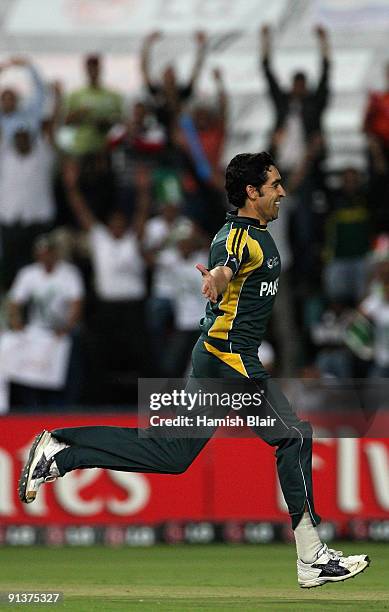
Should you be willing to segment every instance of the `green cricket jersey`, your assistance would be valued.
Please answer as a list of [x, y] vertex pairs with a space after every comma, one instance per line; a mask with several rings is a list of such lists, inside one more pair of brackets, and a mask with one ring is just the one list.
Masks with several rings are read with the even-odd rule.
[[205, 316], [200, 323], [200, 327], [209, 344], [223, 351], [242, 353], [256, 353], [265, 333], [277, 292], [281, 267], [280, 256], [273, 239], [265, 226], [255, 219], [228, 212], [226, 222], [213, 239], [210, 250], [208, 268], [211, 269], [217, 266], [228, 266], [234, 274], [223, 295], [219, 296], [217, 303], [208, 302]]

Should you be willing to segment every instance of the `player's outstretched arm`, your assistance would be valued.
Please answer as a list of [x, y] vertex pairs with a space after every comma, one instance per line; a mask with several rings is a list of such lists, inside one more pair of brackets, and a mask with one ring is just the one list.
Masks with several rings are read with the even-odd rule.
[[218, 296], [222, 294], [226, 290], [227, 286], [231, 279], [233, 274], [232, 270], [226, 266], [218, 266], [209, 271], [203, 264], [197, 264], [196, 267], [199, 270], [203, 277], [202, 294], [212, 302], [216, 303]]

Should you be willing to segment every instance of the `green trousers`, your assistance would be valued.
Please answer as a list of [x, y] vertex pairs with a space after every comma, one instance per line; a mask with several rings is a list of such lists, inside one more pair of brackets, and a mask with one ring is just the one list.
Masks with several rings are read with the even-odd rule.
[[[219, 379], [221, 387], [230, 388], [233, 384], [247, 383], [262, 396], [262, 413], [276, 418], [276, 428], [251, 427], [253, 431], [268, 444], [275, 447], [278, 475], [291, 518], [293, 529], [297, 526], [306, 507], [309, 512], [313, 523], [317, 524], [321, 521], [314, 508], [312, 484], [312, 428], [308, 422], [300, 421], [293, 412], [287, 400], [274, 380], [268, 376], [256, 354], [243, 354], [233, 351], [231, 346], [213, 341], [211, 345], [207, 339], [201, 336], [193, 351], [192, 358], [193, 369], [186, 388], [187, 392], [198, 389], [199, 379]], [[57, 429], [52, 432], [55, 437], [70, 446], [56, 454], [56, 462], [61, 476], [72, 470], [96, 467], [132, 472], [171, 474], [181, 474], [188, 468], [218, 428], [210, 424], [194, 431], [192, 427], [179, 427], [176, 432], [172, 427], [158, 427], [158, 433], [152, 428], [146, 429], [100, 426]], [[191, 412], [191, 417], [202, 414], [210, 415], [209, 409], [196, 406]], [[218, 408], [217, 417], [222, 417], [230, 413], [230, 406]], [[187, 414], [183, 408], [179, 408], [176, 414], [181, 415]], [[246, 413], [255, 414], [257, 410], [249, 407]], [[253, 465], [248, 469], [260, 471], [261, 467]]]

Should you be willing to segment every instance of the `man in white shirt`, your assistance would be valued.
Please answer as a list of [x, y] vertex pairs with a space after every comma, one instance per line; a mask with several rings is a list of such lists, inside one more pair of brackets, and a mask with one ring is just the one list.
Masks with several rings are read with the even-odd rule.
[[118, 210], [111, 212], [105, 224], [99, 222], [90, 209], [79, 188], [79, 167], [75, 161], [69, 161], [64, 166], [64, 181], [69, 203], [80, 225], [88, 233], [94, 276], [94, 284], [97, 300], [91, 325], [93, 332], [90, 337], [90, 377], [93, 382], [92, 396], [100, 403], [105, 401], [112, 403], [115, 393], [112, 387], [125, 378], [134, 380], [152, 370], [151, 355], [148, 346], [144, 317], [146, 290], [146, 268], [140, 245], [148, 188], [148, 182], [138, 181], [139, 196], [137, 213], [130, 226], [124, 214]]
[[[82, 278], [76, 267], [66, 262], [60, 260], [53, 240], [49, 235], [42, 235], [36, 241], [34, 248], [36, 262], [22, 268], [17, 275], [9, 293], [9, 317], [10, 327], [16, 331], [21, 331], [25, 326], [48, 330], [60, 336], [68, 335], [73, 340], [73, 353], [70, 357], [66, 387], [59, 394], [55, 394], [37, 389], [24, 389], [21, 395], [22, 402], [31, 403], [37, 405], [68, 400], [74, 402], [78, 399], [80, 384], [78, 329], [81, 318], [84, 289]], [[25, 305], [29, 307], [26, 320], [22, 315]]]
[[164, 354], [161, 370], [162, 375], [169, 377], [175, 377], [184, 376], [189, 364], [190, 356], [194, 345], [197, 340], [199, 331], [199, 321], [204, 311], [205, 299], [201, 292], [201, 280], [196, 273], [196, 263], [207, 265], [208, 253], [202, 246], [204, 241], [190, 226], [183, 226], [176, 237], [176, 245], [160, 254], [160, 258], [166, 262], [166, 268], [170, 266], [170, 273], [174, 269], [174, 287], [171, 292], [173, 307], [175, 329], [168, 339], [166, 350]]
[[37, 236], [50, 230], [53, 224], [56, 214], [53, 184], [53, 175], [55, 159], [54, 134], [60, 111], [61, 95], [58, 85], [53, 88], [54, 103], [52, 114], [45, 123], [44, 129], [32, 129], [29, 123], [23, 121], [13, 125], [12, 136], [1, 131], [0, 154], [0, 224], [3, 266], [2, 273], [2, 283], [4, 288], [8, 289], [12, 282], [17, 271], [29, 262], [33, 243]]
[[160, 204], [160, 213], [146, 221], [143, 238], [143, 244], [145, 251], [154, 258], [151, 285], [151, 295], [147, 303], [147, 321], [151, 336], [151, 344], [156, 364], [162, 364], [166, 346], [167, 334], [174, 318], [174, 301], [173, 297], [176, 291], [176, 280], [171, 271], [176, 263], [176, 250], [175, 246], [177, 237], [183, 228], [192, 228], [193, 224], [188, 217], [182, 216], [179, 202], [170, 200]]
[[9, 88], [2, 89], [0, 99], [0, 127], [3, 137], [8, 141], [12, 140], [15, 132], [19, 127], [21, 123], [26, 124], [32, 133], [39, 133], [43, 117], [45, 100], [45, 85], [39, 73], [27, 58], [18, 57], [14, 57], [0, 64], [0, 73], [10, 68], [23, 68], [28, 74], [31, 80], [32, 86], [31, 95], [21, 101], [19, 94], [13, 89]]
[[359, 309], [373, 324], [373, 366], [369, 374], [371, 377], [389, 378], [389, 262], [385, 262], [381, 264], [378, 276], [380, 284], [360, 304]]

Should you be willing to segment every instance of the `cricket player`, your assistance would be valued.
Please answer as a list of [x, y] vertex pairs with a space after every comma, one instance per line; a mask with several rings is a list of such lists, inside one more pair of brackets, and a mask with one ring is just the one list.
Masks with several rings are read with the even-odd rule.
[[[281, 486], [289, 511], [296, 541], [298, 584], [306, 589], [327, 583], [343, 581], [365, 570], [370, 562], [366, 554], [344, 557], [342, 552], [330, 549], [321, 541], [316, 527], [320, 521], [314, 505], [312, 481], [312, 429], [309, 423], [298, 419], [276, 383], [267, 373], [258, 358], [258, 348], [262, 341], [277, 293], [281, 265], [279, 252], [267, 228], [268, 224], [276, 219], [285, 193], [279, 172], [268, 152], [255, 154], [240, 154], [233, 158], [226, 170], [226, 189], [229, 201], [236, 211], [228, 214], [226, 222], [216, 235], [211, 245], [208, 266], [196, 265], [203, 277], [202, 292], [208, 299], [205, 316], [200, 323], [201, 335], [192, 353], [193, 368], [187, 388], [195, 388], [198, 379], [221, 379], [221, 385], [247, 383], [262, 394], [262, 409], [277, 420], [276, 428], [252, 427], [255, 433], [276, 449], [277, 468]], [[131, 472], [182, 473], [187, 469], [217, 428], [211, 425], [203, 428], [200, 435], [192, 436], [189, 428], [175, 438], [171, 432], [145, 435], [138, 428], [102, 427], [88, 427], [57, 429], [51, 432], [44, 431], [36, 437], [20, 479], [19, 498], [26, 503], [34, 501], [40, 486], [73, 470], [97, 467]], [[249, 466], [260, 471], [262, 466]], [[177, 413], [184, 415], [183, 407]]]

